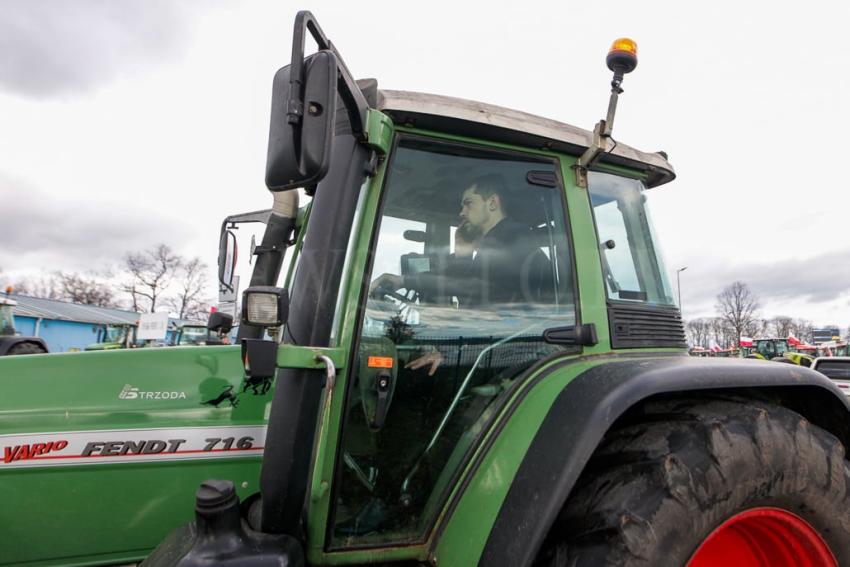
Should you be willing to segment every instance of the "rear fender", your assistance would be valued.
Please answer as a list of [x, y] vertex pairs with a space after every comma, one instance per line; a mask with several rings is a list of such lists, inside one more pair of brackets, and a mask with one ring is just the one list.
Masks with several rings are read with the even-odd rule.
[[[498, 566], [530, 565], [589, 458], [613, 423], [627, 411], [649, 398], [686, 392], [718, 392], [770, 398], [802, 414], [813, 423], [833, 433], [846, 445], [850, 442], [850, 405], [837, 387], [823, 375], [803, 367], [747, 360], [699, 359], [684, 356], [648, 357], [631, 356], [597, 365], [580, 374], [565, 387], [555, 399], [523, 458], [500, 509], [481, 556], [479, 565]], [[575, 362], [571, 361], [551, 368], [534, 380], [540, 380]]]

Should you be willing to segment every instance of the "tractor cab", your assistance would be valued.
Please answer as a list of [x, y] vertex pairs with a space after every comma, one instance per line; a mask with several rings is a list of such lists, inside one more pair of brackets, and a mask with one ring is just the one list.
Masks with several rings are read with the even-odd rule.
[[233, 326], [233, 319], [231, 315], [218, 311], [214, 311], [210, 316], [207, 324], [193, 323], [182, 324], [177, 331], [174, 345], [179, 346], [213, 346], [230, 344], [229, 334]]
[[129, 324], [107, 324], [101, 326], [98, 330], [97, 338], [96, 342], [90, 344], [85, 347], [84, 351], [92, 351], [111, 350], [133, 348], [137, 346], [141, 346], [137, 341], [136, 336], [137, 326]]
[[179, 346], [217, 344], [222, 344], [221, 341], [212, 335], [206, 325], [202, 324], [183, 324], [178, 330], [175, 345]]
[[751, 358], [756, 358], [764, 360], [771, 360], [779, 357], [783, 357], [790, 349], [787, 339], [771, 338], [760, 338], [754, 340], [752, 349], [748, 357]]
[[16, 304], [16, 301], [0, 296], [0, 336], [14, 336], [16, 333], [14, 323], [13, 309]]

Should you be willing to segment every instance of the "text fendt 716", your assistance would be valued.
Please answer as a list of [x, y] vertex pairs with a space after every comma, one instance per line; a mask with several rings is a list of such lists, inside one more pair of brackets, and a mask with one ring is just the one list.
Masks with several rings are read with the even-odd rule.
[[[0, 564], [127, 564], [147, 558], [144, 565], [423, 565], [442, 566], [600, 565], [850, 565], [850, 478], [844, 448], [850, 439], [847, 401], [828, 379], [806, 368], [748, 360], [688, 358], [683, 329], [648, 217], [647, 192], [675, 178], [664, 154], [642, 152], [612, 140], [611, 131], [621, 80], [637, 63], [633, 42], [617, 40], [606, 60], [614, 75], [607, 117], [591, 132], [517, 111], [440, 96], [379, 90], [374, 80], [356, 82], [310, 13], [296, 16], [292, 62], [275, 75], [266, 180], [275, 200], [242, 303], [240, 345], [9, 357], [1, 361]], [[225, 230], [220, 265], [224, 286], [231, 285], [232, 259]], [[320, 49], [305, 59], [304, 42], [309, 32]], [[297, 188], [310, 197], [299, 211]]]

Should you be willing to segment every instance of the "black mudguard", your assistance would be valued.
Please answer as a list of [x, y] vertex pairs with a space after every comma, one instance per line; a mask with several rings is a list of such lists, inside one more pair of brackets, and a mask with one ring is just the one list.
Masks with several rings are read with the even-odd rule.
[[[479, 565], [515, 567], [531, 564], [580, 474], [605, 433], [625, 411], [643, 399], [660, 394], [703, 390], [724, 391], [740, 390], [752, 396], [760, 392], [777, 397], [786, 406], [802, 414], [813, 423], [833, 433], [847, 445], [850, 440], [850, 406], [846, 398], [830, 380], [821, 374], [804, 367], [751, 360], [709, 359], [672, 355], [668, 356], [610, 358], [610, 362], [590, 369], [576, 377], [557, 397], [527, 451], [488, 538]], [[542, 380], [548, 374], [577, 361], [571, 361], [555, 367], [534, 380]]]
[[49, 352], [47, 345], [44, 340], [38, 337], [10, 336], [2, 336], [0, 339], [0, 356], [7, 355], [9, 350], [10, 350], [15, 346], [21, 343], [32, 343], [41, 347], [45, 353]]

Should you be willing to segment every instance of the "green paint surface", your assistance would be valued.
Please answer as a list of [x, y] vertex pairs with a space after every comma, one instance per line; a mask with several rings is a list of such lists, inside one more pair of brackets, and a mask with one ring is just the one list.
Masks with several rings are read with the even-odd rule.
[[325, 356], [329, 358], [337, 369], [343, 367], [346, 362], [345, 352], [341, 349], [337, 348], [327, 348], [299, 346], [288, 344], [281, 344], [278, 348], [276, 365], [280, 368], [325, 369], [325, 364], [320, 357]]
[[[14, 434], [57, 433], [155, 428], [209, 427], [213, 437], [216, 427], [264, 424], [273, 391], [260, 395], [240, 392], [243, 376], [239, 346], [218, 347], [181, 347], [8, 357], [0, 358], [0, 384], [4, 392], [0, 409], [0, 447], [6, 457], [5, 437]], [[162, 462], [126, 462], [111, 464], [55, 465], [32, 468], [10, 468], [0, 461], [0, 488], [4, 504], [0, 509], [0, 565], [17, 564], [29, 561], [63, 564], [129, 561], [142, 558], [174, 528], [193, 519], [194, 494], [200, 482], [210, 478], [231, 479], [243, 499], [258, 490], [260, 457], [235, 455], [217, 459], [173, 460]], [[119, 397], [128, 386], [142, 392], [178, 393], [176, 399], [123, 399]], [[225, 402], [217, 407], [207, 404], [229, 387], [238, 400], [235, 408]]]
[[561, 172], [565, 185], [567, 205], [573, 241], [576, 273], [579, 289], [579, 321], [584, 324], [591, 323], [595, 325], [599, 342], [596, 346], [584, 348], [585, 354], [596, 354], [610, 351], [610, 339], [606, 298], [598, 239], [587, 189], [576, 186], [572, 167], [576, 161], [570, 157], [561, 157]]
[[554, 371], [532, 387], [533, 376], [526, 379], [526, 388], [519, 388], [515, 396], [515, 400], [527, 389], [524, 398], [509, 417], [503, 417], [504, 426], [498, 433], [483, 458], [479, 467], [474, 471], [451, 516], [447, 518], [440, 538], [436, 543], [433, 556], [441, 567], [463, 567], [477, 565], [495, 520], [516, 473], [536, 433], [557, 396], [573, 379], [586, 370], [604, 362], [591, 359]]
[[388, 153], [393, 137], [393, 122], [388, 116], [379, 111], [370, 108], [367, 115], [367, 121], [366, 128], [368, 144], [374, 149], [382, 155]]

